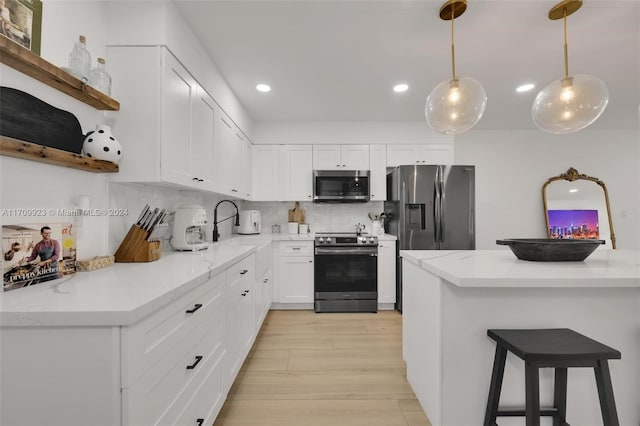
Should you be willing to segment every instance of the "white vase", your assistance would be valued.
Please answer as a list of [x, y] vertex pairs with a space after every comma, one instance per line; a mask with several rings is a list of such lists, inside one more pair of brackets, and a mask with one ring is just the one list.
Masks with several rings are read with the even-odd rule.
[[89, 131], [83, 140], [82, 155], [96, 159], [110, 161], [117, 164], [122, 156], [122, 150], [121, 145], [117, 139], [112, 135], [110, 126], [105, 125], [96, 125], [95, 131]]

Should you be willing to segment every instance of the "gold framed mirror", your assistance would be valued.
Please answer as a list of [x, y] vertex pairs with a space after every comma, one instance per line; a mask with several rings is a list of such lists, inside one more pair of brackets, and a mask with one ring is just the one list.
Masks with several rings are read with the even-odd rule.
[[579, 173], [575, 168], [571, 167], [567, 172], [548, 179], [542, 187], [542, 193], [547, 235], [548, 238], [594, 238], [609, 241], [612, 248], [616, 249], [616, 240], [613, 226], [608, 193], [605, 183], [598, 178]]

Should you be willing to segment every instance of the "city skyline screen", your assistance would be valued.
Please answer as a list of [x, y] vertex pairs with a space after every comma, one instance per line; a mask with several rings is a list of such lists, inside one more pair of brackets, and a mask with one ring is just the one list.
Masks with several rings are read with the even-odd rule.
[[551, 238], [566, 239], [599, 239], [599, 233], [598, 210], [548, 210], [549, 227], [549, 231]]

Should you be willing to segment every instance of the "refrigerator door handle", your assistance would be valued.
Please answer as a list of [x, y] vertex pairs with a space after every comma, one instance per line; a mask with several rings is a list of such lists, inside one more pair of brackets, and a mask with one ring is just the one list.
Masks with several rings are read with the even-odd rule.
[[441, 199], [440, 172], [439, 166], [436, 170], [436, 175], [434, 183], [434, 235], [435, 239], [436, 249], [440, 249], [439, 245], [441, 238], [440, 231], [441, 233]]

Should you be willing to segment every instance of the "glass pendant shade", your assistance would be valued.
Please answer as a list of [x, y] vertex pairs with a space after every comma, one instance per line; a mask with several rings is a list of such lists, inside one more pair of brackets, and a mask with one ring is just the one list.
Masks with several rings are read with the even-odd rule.
[[443, 81], [434, 88], [427, 98], [425, 106], [425, 116], [428, 123], [433, 129], [443, 134], [452, 135], [463, 133], [473, 127], [481, 118], [486, 108], [487, 98], [485, 90], [479, 82], [472, 78], [466, 77], [458, 77], [454, 79]]
[[554, 134], [565, 134], [575, 132], [592, 124], [604, 111], [608, 103], [609, 95], [607, 86], [598, 78], [588, 75], [576, 75], [554, 81], [539, 92], [534, 101], [532, 109], [532, 118], [537, 127], [546, 132]]

